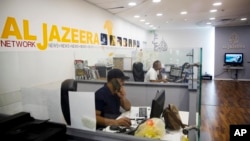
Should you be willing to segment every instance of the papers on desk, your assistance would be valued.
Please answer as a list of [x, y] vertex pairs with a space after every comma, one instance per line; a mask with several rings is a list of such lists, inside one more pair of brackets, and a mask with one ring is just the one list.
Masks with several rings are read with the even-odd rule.
[[69, 95], [70, 111], [71, 127], [86, 130], [95, 131], [96, 129], [96, 124], [95, 107], [94, 92], [73, 92], [69, 91]]

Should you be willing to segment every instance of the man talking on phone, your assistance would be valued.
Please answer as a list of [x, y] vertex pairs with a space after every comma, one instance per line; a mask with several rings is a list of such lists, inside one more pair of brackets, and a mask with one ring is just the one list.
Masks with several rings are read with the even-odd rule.
[[107, 126], [115, 125], [122, 126], [130, 127], [131, 123], [129, 118], [125, 117], [124, 117], [117, 119], [117, 117], [121, 114], [120, 109], [121, 106], [124, 110], [129, 111], [131, 107], [131, 103], [129, 101], [126, 97], [126, 92], [124, 86], [124, 81], [129, 78], [127, 77], [126, 77], [122, 71], [118, 69], [113, 69], [108, 72], [107, 79], [107, 83], [105, 83], [103, 87], [102, 87], [95, 92], [95, 97], [96, 117], [97, 124], [96, 129], [104, 128]]

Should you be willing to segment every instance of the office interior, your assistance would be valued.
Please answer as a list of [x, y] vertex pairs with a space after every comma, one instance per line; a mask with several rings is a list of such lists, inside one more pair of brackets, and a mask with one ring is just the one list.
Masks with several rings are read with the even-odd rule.
[[[166, 89], [166, 103], [174, 103], [183, 111], [189, 112], [187, 121], [193, 124], [199, 124], [200, 101], [202, 76], [208, 74], [213, 77], [211, 81], [221, 80], [232, 81], [249, 81], [250, 77], [249, 70], [250, 69], [249, 62], [250, 44], [249, 39], [250, 29], [249, 22], [249, 10], [242, 10], [242, 15], [248, 18], [247, 20], [236, 26], [220, 26], [206, 25], [202, 26], [198, 24], [195, 28], [177, 28], [171, 27], [167, 28], [159, 27], [155, 29], [134, 24], [119, 16], [95, 5], [89, 1], [84, 0], [42, 1], [34, 1], [2, 0], [0, 3], [0, 27], [1, 31], [0, 62], [0, 113], [10, 115], [25, 111], [30, 112], [32, 116], [38, 119], [53, 119], [64, 122], [64, 117], [61, 115], [49, 115], [52, 113], [57, 113], [60, 109], [60, 91], [62, 82], [69, 79], [76, 81], [78, 86], [77, 91], [86, 92], [93, 92], [105, 83], [105, 71], [115, 67], [120, 68], [130, 79], [126, 83], [129, 98], [135, 106], [139, 106], [143, 105], [150, 106], [150, 102], [158, 89]], [[164, 74], [170, 79], [170, 67], [182, 68], [186, 62], [190, 66], [185, 68], [181, 71], [185, 73], [185, 77], [179, 76], [175, 81], [167, 83], [153, 84], [146, 82], [138, 82], [134, 80], [133, 71], [133, 63], [142, 62], [144, 72], [147, 71], [155, 60], [160, 60], [165, 68]], [[241, 68], [229, 67], [224, 64], [224, 53], [244, 53], [243, 62]], [[88, 70], [99, 68], [98, 73], [90, 77], [82, 75], [81, 68], [88, 68]], [[195, 130], [189, 139], [194, 140], [200, 140], [199, 134]], [[137, 1], [143, 5], [143, 3], [151, 3], [151, 0]], [[248, 1], [240, 0], [240, 4], [250, 5]], [[111, 44], [112, 36], [118, 40], [115, 44]], [[120, 40], [124, 41], [127, 40], [127, 45], [120, 44]], [[86, 131], [82, 134], [92, 134], [92, 132]], [[135, 92], [144, 98], [133, 95]], [[114, 135], [115, 140], [119, 138], [119, 135]], [[104, 133], [94, 132], [101, 136]], [[222, 1], [225, 5], [230, 2]], [[100, 39], [106, 39], [106, 42]]]

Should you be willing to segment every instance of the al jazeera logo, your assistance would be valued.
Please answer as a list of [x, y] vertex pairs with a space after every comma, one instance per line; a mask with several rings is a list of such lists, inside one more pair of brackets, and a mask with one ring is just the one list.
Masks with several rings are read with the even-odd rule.
[[235, 33], [231, 33], [229, 37], [228, 44], [223, 46], [224, 49], [244, 49], [245, 47], [245, 45], [241, 44], [240, 43], [240, 39], [239, 34], [238, 34], [234, 32]]
[[[73, 48], [80, 47], [83, 45], [100, 45], [99, 35], [98, 33], [94, 33], [86, 30], [68, 27], [66, 26], [62, 26], [60, 27], [54, 24], [42, 23], [39, 28], [42, 35], [39, 36], [33, 33], [32, 34], [31, 28], [30, 21], [25, 19], [21, 21], [22, 22], [16, 20], [16, 18], [12, 17], [7, 17], [5, 22], [3, 26], [3, 29], [1, 34], [1, 38], [0, 42], [1, 48], [37, 48], [40, 50], [45, 50], [49, 47], [53, 46], [58, 45], [61, 47], [71, 47]], [[112, 31], [109, 26], [107, 30], [112, 32]], [[36, 28], [32, 26], [32, 29]]]

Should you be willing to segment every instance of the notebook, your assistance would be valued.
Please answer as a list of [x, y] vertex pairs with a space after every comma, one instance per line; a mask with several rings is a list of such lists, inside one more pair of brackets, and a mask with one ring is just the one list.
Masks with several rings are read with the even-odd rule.
[[134, 120], [139, 119], [145, 119], [150, 118], [151, 107], [148, 107], [144, 106], [140, 107], [132, 106], [130, 110], [130, 117], [129, 115], [130, 119], [136, 119]]

